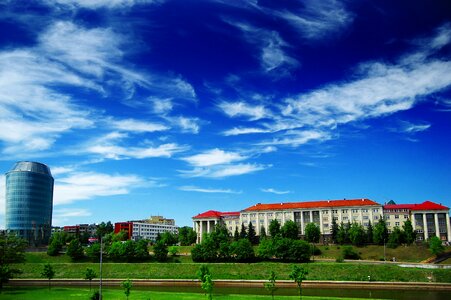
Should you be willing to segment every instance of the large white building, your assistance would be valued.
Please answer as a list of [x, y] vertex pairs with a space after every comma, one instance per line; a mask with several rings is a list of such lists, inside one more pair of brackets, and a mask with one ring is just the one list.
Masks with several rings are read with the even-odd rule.
[[128, 239], [136, 240], [145, 239], [155, 241], [158, 235], [165, 232], [178, 233], [178, 226], [175, 225], [175, 219], [167, 219], [160, 216], [152, 216], [146, 220], [122, 222], [115, 223], [115, 228], [114, 232], [117, 233], [121, 231], [126, 231], [128, 234]]
[[333, 219], [337, 224], [357, 222], [366, 228], [371, 221], [372, 226], [384, 217], [390, 231], [396, 226], [402, 228], [406, 220], [411, 220], [413, 226], [417, 233], [417, 240], [427, 239], [432, 235], [436, 235], [444, 241], [451, 241], [451, 231], [449, 213], [449, 208], [429, 201], [420, 204], [400, 205], [387, 205], [383, 206], [369, 199], [351, 199], [285, 203], [265, 204], [258, 203], [239, 212], [230, 212], [224, 213], [216, 211], [209, 211], [193, 216], [194, 229], [198, 235], [198, 242], [201, 242], [203, 234], [212, 232], [216, 224], [224, 224], [231, 234], [243, 224], [247, 227], [250, 221], [252, 223], [258, 236], [262, 227], [268, 232], [270, 222], [275, 219], [283, 226], [287, 220], [293, 221], [298, 225], [301, 236], [305, 234], [305, 228], [308, 223], [315, 223], [320, 229], [324, 241], [329, 242]]

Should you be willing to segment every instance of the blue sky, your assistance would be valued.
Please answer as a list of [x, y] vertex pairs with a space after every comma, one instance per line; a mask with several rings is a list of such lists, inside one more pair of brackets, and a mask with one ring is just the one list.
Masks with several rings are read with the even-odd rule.
[[[140, 219], [157, 214], [176, 219], [178, 225], [192, 225], [191, 217], [206, 210], [237, 211], [259, 202], [281, 202], [352, 198], [369, 198], [378, 202], [414, 203], [429, 200], [451, 207], [451, 4], [447, 1], [272, 1], [56, 0], [41, 1], [4, 1], [0, 6], [0, 170], [5, 174], [18, 160], [32, 160], [48, 164], [55, 178], [54, 225], [59, 225]], [[4, 227], [4, 179], [2, 175], [0, 187], [0, 225]]]

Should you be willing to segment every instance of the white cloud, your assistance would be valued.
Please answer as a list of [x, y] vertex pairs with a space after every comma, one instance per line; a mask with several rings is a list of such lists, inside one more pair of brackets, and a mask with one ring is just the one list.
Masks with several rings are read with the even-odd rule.
[[410, 122], [406, 121], [401, 121], [400, 126], [401, 124], [401, 131], [405, 133], [412, 134], [428, 130], [431, 126], [431, 124], [424, 123], [422, 124], [414, 124]]
[[239, 191], [235, 191], [230, 189], [222, 189], [206, 188], [202, 188], [194, 186], [183, 186], [178, 188], [180, 189], [178, 190], [194, 192], [207, 193], [219, 193], [236, 194], [240, 194], [243, 192]]
[[122, 9], [141, 4], [151, 4], [156, 3], [156, 4], [164, 2], [164, 0], [46, 0], [45, 2], [49, 4], [49, 5], [53, 5], [57, 4], [71, 8], [80, 8], [97, 9], [101, 8], [116, 9]]
[[[50, 24], [37, 38], [37, 44], [32, 47], [17, 49], [5, 49], [0, 52], [0, 125], [0, 140], [5, 143], [3, 153], [15, 156], [31, 153], [35, 154], [53, 147], [62, 135], [77, 130], [91, 128], [97, 126], [97, 122], [107, 119], [100, 112], [76, 103], [80, 100], [66, 90], [76, 87], [81, 92], [94, 93], [95, 97], [106, 97], [112, 94], [123, 102], [132, 101], [136, 88], [140, 88], [141, 93], [161, 93], [164, 98], [172, 97], [193, 100], [196, 94], [192, 86], [178, 76], [170, 77], [138, 72], [126, 67], [124, 62], [126, 39], [109, 28], [85, 28], [70, 22], [56, 22]], [[168, 127], [163, 124], [141, 123], [137, 121], [126, 120], [115, 123], [120, 128], [147, 132], [164, 130]]]
[[54, 177], [59, 175], [73, 172], [75, 169], [72, 167], [55, 167], [57, 166], [49, 168], [51, 169], [52, 176], [54, 176]]
[[266, 188], [268, 189], [262, 189], [260, 190], [266, 193], [271, 193], [279, 195], [286, 194], [288, 194], [292, 192], [290, 191], [282, 191], [271, 188]]
[[162, 99], [162, 98], [151, 97], [148, 99], [152, 106], [152, 110], [155, 114], [164, 115], [165, 115], [172, 111], [174, 105], [172, 99], [170, 98], [166, 98]]
[[86, 152], [100, 155], [105, 158], [114, 159], [124, 159], [133, 158], [140, 159], [147, 158], [164, 157], [168, 158], [173, 156], [176, 153], [182, 152], [187, 150], [187, 147], [178, 145], [174, 143], [169, 143], [167, 144], [163, 144], [156, 147], [125, 147], [109, 144], [111, 145], [93, 145], [85, 150], [88, 151]]
[[193, 118], [181, 116], [176, 116], [178, 117], [166, 117], [165, 119], [171, 123], [174, 127], [176, 127], [180, 128], [182, 132], [189, 133], [198, 134], [200, 130], [200, 122], [201, 122], [199, 118]]
[[311, 39], [320, 39], [335, 33], [339, 32], [350, 25], [353, 20], [353, 15], [343, 6], [342, 1], [334, 0], [324, 0], [320, 1], [312, 0], [307, 0], [302, 3], [302, 8], [294, 12], [286, 10], [284, 11], [275, 11], [272, 13], [285, 20], [301, 33], [304, 38]]
[[228, 102], [222, 101], [218, 106], [223, 112], [230, 117], [237, 117], [241, 116], [248, 117], [252, 121], [258, 120], [264, 118], [270, 117], [270, 112], [262, 105], [253, 105], [242, 101], [238, 102]]
[[149, 132], [164, 131], [169, 129], [170, 128], [166, 126], [161, 124], [132, 119], [126, 119], [124, 120], [115, 120], [110, 122], [110, 126], [118, 130], [134, 132]]
[[102, 196], [111, 196], [128, 194], [131, 189], [145, 185], [145, 180], [135, 175], [114, 175], [92, 172], [80, 172], [78, 173], [72, 173], [65, 177], [59, 177], [55, 178], [54, 197], [54, 205], [59, 205], [66, 204], [81, 200], [86, 200]]
[[[89, 210], [80, 208], [67, 208], [61, 209], [63, 208], [59, 209], [55, 209], [53, 210], [52, 221], [52, 226], [62, 226], [70, 224], [72, 219], [78, 220], [82, 217], [87, 217], [92, 215], [92, 214]], [[77, 222], [78, 224], [78, 221], [74, 221]]]
[[220, 178], [242, 175], [252, 173], [266, 169], [272, 166], [271, 165], [253, 164], [247, 163], [249, 164], [222, 165], [218, 165], [207, 168], [194, 168], [193, 170], [185, 171], [179, 171], [182, 175], [182, 176], [191, 178], [192, 177]]
[[299, 62], [295, 59], [287, 54], [284, 49], [289, 46], [280, 36], [277, 32], [255, 27], [247, 24], [225, 20], [226, 22], [238, 28], [242, 31], [247, 42], [256, 45], [259, 49], [259, 58], [262, 69], [267, 73], [281, 77], [288, 76], [290, 70], [299, 65]]
[[240, 154], [235, 152], [226, 152], [222, 150], [216, 148], [216, 149], [209, 150], [202, 153], [191, 156], [182, 158], [183, 160], [187, 162], [191, 165], [197, 167], [208, 167], [212, 166], [217, 165], [227, 164], [247, 159], [248, 158]]
[[332, 138], [329, 133], [324, 131], [308, 130], [303, 131], [301, 130], [295, 130], [297, 131], [292, 131], [282, 134], [280, 138], [276, 138], [258, 143], [258, 145], [284, 145], [286, 146], [297, 147], [301, 145], [306, 144], [313, 141], [323, 141], [328, 140]]

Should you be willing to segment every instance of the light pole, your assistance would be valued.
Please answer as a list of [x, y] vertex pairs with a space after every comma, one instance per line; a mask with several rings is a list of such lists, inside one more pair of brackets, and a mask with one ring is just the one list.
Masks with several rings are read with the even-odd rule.
[[103, 249], [102, 236], [100, 236], [100, 259], [99, 282], [99, 299], [102, 300], [102, 257]]

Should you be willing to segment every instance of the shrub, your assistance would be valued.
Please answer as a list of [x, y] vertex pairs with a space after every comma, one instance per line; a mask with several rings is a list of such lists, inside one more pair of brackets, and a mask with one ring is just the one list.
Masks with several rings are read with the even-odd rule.
[[337, 257], [336, 260], [337, 263], [343, 263], [344, 261], [344, 259], [342, 255], [341, 255]]
[[230, 252], [231, 256], [235, 258], [238, 262], [249, 262], [254, 260], [255, 259], [255, 255], [251, 242], [247, 239], [241, 239], [238, 241], [233, 242], [230, 246]]
[[344, 259], [360, 259], [360, 255], [356, 252], [352, 246], [344, 246], [342, 250], [342, 255]]

